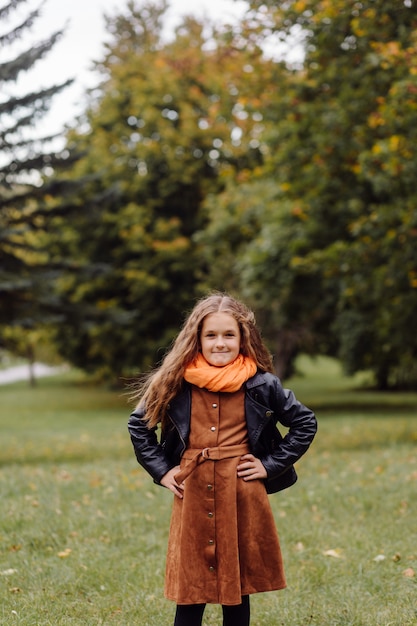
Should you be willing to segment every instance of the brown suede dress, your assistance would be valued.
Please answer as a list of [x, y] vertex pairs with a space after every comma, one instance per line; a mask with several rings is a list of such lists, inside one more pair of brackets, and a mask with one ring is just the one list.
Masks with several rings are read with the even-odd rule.
[[[179, 604], [213, 603], [227, 605], [240, 604], [242, 595], [281, 589], [286, 585], [278, 536], [264, 483], [260, 480], [246, 481], [236, 476], [241, 454], [249, 451], [246, 423], [244, 413], [244, 391], [229, 393], [215, 393], [192, 386], [191, 428], [188, 447], [181, 461], [181, 472], [198, 455], [194, 470], [185, 478], [184, 499], [174, 498], [167, 554], [165, 586], [165, 596]], [[208, 448], [220, 453], [220, 460], [210, 460], [210, 449], [202, 456], [201, 451]]]

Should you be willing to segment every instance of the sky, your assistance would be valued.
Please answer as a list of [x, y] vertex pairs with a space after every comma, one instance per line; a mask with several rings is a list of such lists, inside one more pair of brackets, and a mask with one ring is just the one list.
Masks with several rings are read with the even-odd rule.
[[[59, 83], [68, 78], [75, 78], [75, 83], [53, 99], [50, 111], [38, 125], [38, 130], [50, 133], [60, 132], [67, 124], [71, 125], [76, 116], [85, 109], [86, 100], [84, 96], [88, 88], [97, 84], [98, 80], [92, 69], [92, 61], [101, 59], [103, 55], [103, 43], [106, 39], [105, 25], [103, 14], [112, 15], [119, 12], [128, 0], [45, 0], [42, 10], [42, 15], [35, 22], [29, 35], [34, 42], [47, 38], [55, 31], [65, 27], [65, 34], [44, 59], [37, 64], [31, 72], [22, 79], [20, 86], [23, 92]], [[206, 17], [223, 21], [231, 21], [242, 14], [247, 6], [243, 0], [169, 0], [169, 9], [167, 15], [167, 29], [174, 28], [183, 14], [193, 14], [199, 17]], [[21, 18], [27, 17], [29, 9], [37, 7], [42, 0], [31, 0], [22, 3]], [[27, 45], [27, 34], [20, 40]], [[0, 6], [7, 4], [7, 0], [0, 0]], [[17, 17], [15, 10], [10, 13]]]

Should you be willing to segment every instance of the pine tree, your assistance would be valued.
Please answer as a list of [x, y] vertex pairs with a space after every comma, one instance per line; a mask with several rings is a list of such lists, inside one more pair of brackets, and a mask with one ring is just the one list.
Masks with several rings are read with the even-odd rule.
[[57, 179], [45, 184], [45, 175], [66, 167], [73, 160], [68, 151], [62, 152], [54, 148], [53, 136], [40, 136], [36, 131], [36, 124], [49, 110], [52, 98], [70, 84], [71, 80], [45, 87], [37, 86], [22, 95], [17, 88], [17, 82], [22, 76], [30, 76], [31, 69], [49, 53], [63, 34], [62, 30], [53, 33], [50, 37], [33, 45], [25, 44], [25, 39], [34, 23], [40, 15], [40, 7], [28, 13], [23, 21], [19, 22], [20, 9], [26, 0], [11, 0], [0, 8], [0, 249], [0, 346], [13, 349], [17, 336], [21, 342], [21, 329], [33, 329], [46, 322], [55, 311], [56, 305], [51, 288], [51, 273], [58, 272], [45, 248], [45, 241], [52, 221], [64, 213], [69, 207], [54, 208], [53, 198], [58, 191], [62, 193], [69, 184]]

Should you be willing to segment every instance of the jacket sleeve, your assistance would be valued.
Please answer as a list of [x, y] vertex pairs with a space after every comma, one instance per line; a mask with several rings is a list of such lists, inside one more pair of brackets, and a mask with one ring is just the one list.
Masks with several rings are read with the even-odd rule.
[[156, 428], [149, 428], [143, 419], [145, 411], [137, 410], [131, 414], [128, 424], [128, 428], [136, 457], [139, 463], [152, 477], [155, 483], [159, 484], [162, 477], [172, 468], [157, 437]]
[[289, 429], [286, 435], [282, 438], [278, 428], [274, 427], [274, 432], [268, 434], [272, 439], [270, 450], [261, 460], [270, 478], [280, 475], [297, 461], [308, 449], [315, 436], [317, 429], [317, 421], [313, 412], [297, 400], [293, 392], [282, 387], [279, 379], [275, 379], [273, 394], [270, 405], [274, 413], [274, 420], [279, 422]]

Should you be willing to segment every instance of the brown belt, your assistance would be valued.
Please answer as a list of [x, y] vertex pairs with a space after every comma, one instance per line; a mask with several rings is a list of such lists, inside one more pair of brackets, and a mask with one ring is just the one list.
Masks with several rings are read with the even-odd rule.
[[238, 445], [222, 446], [200, 449], [188, 449], [183, 453], [183, 458], [190, 461], [188, 464], [175, 475], [175, 481], [180, 484], [191, 474], [198, 465], [208, 460], [214, 461], [241, 456], [250, 452], [249, 445], [247, 444], [236, 444]]

